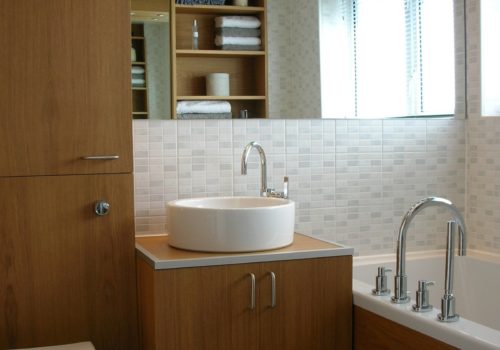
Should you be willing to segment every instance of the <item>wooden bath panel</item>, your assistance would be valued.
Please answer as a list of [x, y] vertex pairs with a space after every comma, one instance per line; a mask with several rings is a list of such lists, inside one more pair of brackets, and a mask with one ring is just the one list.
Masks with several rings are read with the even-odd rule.
[[409, 328], [392, 321], [359, 307], [354, 306], [354, 350], [398, 350], [402, 349], [409, 350], [419, 350], [423, 349], [430, 350], [443, 350], [458, 349], [445, 343]]

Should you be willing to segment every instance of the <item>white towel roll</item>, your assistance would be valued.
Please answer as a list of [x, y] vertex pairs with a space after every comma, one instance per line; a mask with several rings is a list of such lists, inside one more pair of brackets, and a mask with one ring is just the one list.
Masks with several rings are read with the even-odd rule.
[[215, 18], [215, 27], [225, 27], [246, 28], [258, 28], [262, 25], [258, 18], [251, 16], [223, 16]]
[[215, 45], [217, 46], [228, 45], [260, 45], [261, 43], [261, 39], [256, 37], [234, 37], [220, 36], [216, 36], [215, 39]]
[[206, 91], [208, 96], [229, 96], [230, 94], [229, 73], [211, 73], [206, 76]]

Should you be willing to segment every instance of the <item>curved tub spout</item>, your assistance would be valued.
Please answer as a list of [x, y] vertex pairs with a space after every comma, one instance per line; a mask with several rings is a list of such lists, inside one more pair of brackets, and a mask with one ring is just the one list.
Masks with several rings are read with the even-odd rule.
[[[449, 200], [438, 197], [427, 197], [414, 204], [405, 215], [402, 220], [399, 230], [397, 245], [397, 249], [396, 274], [394, 278], [395, 282], [394, 289], [394, 295], [391, 300], [395, 303], [408, 303], [411, 299], [408, 295], [407, 287], [406, 264], [406, 237], [408, 228], [413, 219], [419, 212], [428, 207], [433, 206], [437, 206], [446, 208], [452, 213], [453, 219], [459, 225], [459, 255], [466, 255], [466, 230], [464, 221], [462, 216], [456, 207]], [[446, 271], [446, 286], [450, 286], [452, 278], [450, 271]], [[450, 246], [446, 249], [451, 249], [451, 253], [454, 247]], [[445, 291], [445, 296], [450, 291]]]

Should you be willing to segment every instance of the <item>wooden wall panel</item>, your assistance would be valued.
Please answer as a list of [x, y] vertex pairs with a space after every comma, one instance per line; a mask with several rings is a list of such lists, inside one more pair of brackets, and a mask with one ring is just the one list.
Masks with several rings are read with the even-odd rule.
[[[67, 343], [88, 340], [92, 341], [98, 350], [123, 349], [137, 349], [137, 326], [134, 258], [135, 254], [133, 215], [133, 187], [131, 174], [113, 175], [61, 176], [0, 178], [0, 273], [0, 348], [34, 347]], [[105, 198], [111, 205], [110, 214], [100, 217], [93, 212], [94, 202]]]
[[399, 324], [359, 307], [354, 306], [354, 349], [359, 350], [369, 349], [372, 350], [398, 350], [402, 349], [409, 350], [419, 350], [423, 349], [430, 350], [447, 350], [458, 349], [447, 344]]
[[[2, 49], [0, 89], [0, 176], [106, 173], [132, 172], [131, 90], [130, 85], [130, 25], [129, 2], [122, 0], [91, 0], [79, 1], [57, 0], [0, 1], [0, 45]], [[120, 160], [108, 161], [82, 161], [81, 156], [120, 155]]]

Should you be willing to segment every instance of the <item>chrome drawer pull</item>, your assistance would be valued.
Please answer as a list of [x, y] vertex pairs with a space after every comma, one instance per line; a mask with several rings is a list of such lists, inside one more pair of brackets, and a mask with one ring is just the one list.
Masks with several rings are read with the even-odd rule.
[[256, 279], [255, 274], [251, 273], [249, 273], [249, 275], [251, 279], [251, 297], [250, 306], [250, 310], [254, 310], [256, 306]]
[[274, 272], [270, 271], [269, 273], [271, 277], [271, 303], [270, 307], [273, 308], [277, 307], [276, 306], [276, 276]]
[[114, 160], [119, 159], [119, 156], [117, 155], [105, 155], [101, 156], [85, 156], [81, 158], [84, 160]]

